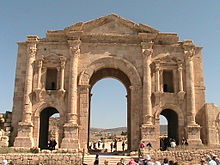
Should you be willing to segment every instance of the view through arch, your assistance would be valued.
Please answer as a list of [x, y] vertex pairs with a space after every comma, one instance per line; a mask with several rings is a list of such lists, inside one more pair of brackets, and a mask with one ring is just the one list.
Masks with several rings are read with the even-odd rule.
[[[113, 78], [105, 78], [96, 82], [92, 88], [91, 92], [90, 115], [90, 122], [89, 149], [90, 151], [101, 150], [108, 152], [112, 152], [117, 151], [119, 152], [127, 149], [127, 143], [128, 139], [127, 133], [128, 119], [127, 110], [128, 112], [127, 95], [127, 91], [124, 85], [120, 81]], [[117, 148], [114, 149], [115, 139], [117, 140]], [[125, 143], [124, 150], [122, 146], [123, 141]], [[111, 142], [113, 146], [111, 150]]]
[[160, 114], [160, 148], [161, 150], [165, 150], [169, 147], [171, 147], [171, 142], [175, 142], [178, 146], [179, 142], [178, 125], [178, 114], [174, 111], [170, 109], [164, 109]]
[[56, 148], [59, 147], [59, 146], [61, 139], [60, 124], [61, 124], [60, 120], [60, 115], [57, 109], [56, 109], [52, 107], [48, 107], [41, 111], [40, 116], [40, 125], [39, 142], [39, 148], [42, 149], [48, 149], [48, 141], [51, 139], [55, 139], [55, 140], [58, 144], [56, 147]]

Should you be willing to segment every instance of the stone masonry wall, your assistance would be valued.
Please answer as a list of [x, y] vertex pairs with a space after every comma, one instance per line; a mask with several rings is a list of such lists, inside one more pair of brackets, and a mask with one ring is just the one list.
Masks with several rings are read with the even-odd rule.
[[0, 147], [4, 146], [8, 146], [9, 144], [9, 138], [11, 134], [11, 127], [12, 113], [8, 111], [5, 112], [7, 113], [0, 113]]
[[[65, 153], [67, 154], [59, 153], [53, 153], [47, 154], [49, 153], [29, 154], [25, 153], [27, 154], [21, 153], [23, 154], [16, 153], [10, 154], [0, 154], [0, 161], [5, 160], [11, 161], [17, 165], [27, 165], [27, 164], [31, 165], [35, 165], [39, 163], [43, 163], [45, 165], [65, 165], [69, 164], [74, 165], [81, 165], [82, 163], [82, 158], [81, 154], [75, 154]], [[198, 150], [197, 148], [197, 150], [193, 150], [173, 151], [151, 151], [147, 153], [155, 160], [157, 160], [161, 161], [165, 158], [167, 158], [171, 160], [178, 161], [181, 165], [183, 162], [187, 162], [191, 165], [199, 164], [200, 159], [205, 157], [207, 155], [213, 154], [220, 155], [220, 149], [202, 149]], [[99, 156], [102, 157], [102, 155]], [[133, 156], [136, 157], [138, 156]]]
[[28, 153], [24, 154], [12, 153], [10, 154], [1, 154], [0, 157], [0, 161], [5, 160], [10, 161], [17, 165], [36, 165], [40, 163], [44, 164], [45, 165], [68, 165], [66, 164], [73, 165], [80, 165], [82, 160], [80, 155], [74, 154], [26, 154]]
[[170, 151], [155, 151], [145, 152], [145, 154], [149, 154], [154, 160], [160, 160], [160, 161], [164, 159], [164, 158], [168, 158], [170, 160], [178, 161], [179, 163], [188, 162], [191, 164], [189, 165], [195, 165], [195, 164], [200, 162], [201, 158], [206, 158], [207, 155], [216, 154], [218, 157], [220, 154], [220, 149], [190, 149], [188, 150], [182, 150], [174, 151], [176, 150]]
[[205, 103], [205, 110], [206, 118], [206, 122], [205, 120], [207, 127], [207, 144], [210, 145], [219, 145], [220, 140], [220, 136], [219, 132], [220, 128], [220, 107], [215, 105], [216, 104], [211, 103], [207, 103], [206, 105]]

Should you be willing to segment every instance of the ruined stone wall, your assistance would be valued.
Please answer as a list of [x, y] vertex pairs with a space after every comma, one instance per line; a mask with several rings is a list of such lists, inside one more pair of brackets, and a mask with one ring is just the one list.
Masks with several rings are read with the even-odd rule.
[[0, 147], [7, 146], [9, 146], [9, 139], [11, 135], [12, 127], [11, 128], [12, 117], [12, 113], [8, 111], [5, 112], [7, 113], [0, 113]]
[[[48, 165], [64, 165], [68, 164], [73, 165], [73, 164], [80, 165], [82, 164], [82, 156], [81, 154], [61, 153], [40, 153], [36, 154], [24, 153], [12, 153], [8, 154], [0, 154], [0, 161], [5, 160], [12, 161], [14, 164], [19, 165], [24, 165], [28, 164], [31, 165], [35, 165], [39, 163], [42, 163]], [[200, 162], [201, 158], [205, 158], [206, 154], [207, 155], [213, 154], [220, 155], [220, 150], [218, 149], [198, 149], [196, 150], [192, 150], [170, 151], [153, 151], [147, 152], [144, 154], [149, 154], [152, 158], [154, 160], [158, 160], [162, 162], [164, 158], [168, 158], [170, 160], [178, 161], [181, 165], [184, 161], [192, 165], [200, 164]], [[102, 159], [108, 159], [109, 163], [111, 164], [111, 157], [109, 155], [108, 158], [100, 156], [100, 160], [103, 162], [105, 161]], [[94, 161], [94, 158], [93, 157], [89, 163], [93, 163], [91, 162]], [[127, 162], [131, 158], [127, 157], [126, 157]], [[117, 156], [119, 162], [121, 156]], [[134, 155], [130, 157], [137, 157], [137, 155]], [[113, 160], [112, 161], [115, 161], [115, 157]]]
[[35, 165], [41, 163], [47, 165], [64, 165], [68, 164], [72, 165], [77, 164], [75, 165], [80, 165], [82, 161], [81, 156], [80, 154], [67, 154], [69, 153], [63, 154], [43, 154], [45, 153], [39, 154], [31, 154], [25, 153], [21, 154], [17, 153], [11, 153], [9, 154], [0, 154], [0, 162], [2, 162], [2, 160], [6, 160], [10, 162], [10, 161], [17, 165]]
[[206, 126], [207, 142], [208, 145], [212, 145], [216, 146], [217, 144], [219, 147], [220, 139], [220, 107], [215, 105], [214, 103], [209, 103], [205, 104], [205, 116], [206, 116], [205, 120]]

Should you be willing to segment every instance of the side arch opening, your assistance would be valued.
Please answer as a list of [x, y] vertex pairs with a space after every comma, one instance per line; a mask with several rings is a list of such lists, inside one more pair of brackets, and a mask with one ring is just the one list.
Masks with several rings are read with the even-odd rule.
[[171, 141], [174, 141], [178, 146], [179, 142], [179, 124], [178, 124], [179, 122], [178, 115], [174, 110], [170, 109], [165, 109], [161, 111], [160, 115], [166, 118], [167, 122], [167, 124], [168, 125], [164, 126], [167, 131], [167, 132], [166, 136], [161, 137], [160, 142], [160, 146], [161, 150], [166, 150], [168, 146], [169, 148], [170, 146]]
[[59, 147], [59, 143], [61, 138], [60, 135], [60, 129], [59, 124], [60, 116], [59, 112], [56, 108], [50, 107], [48, 107], [44, 109], [40, 112], [40, 121], [39, 138], [39, 148], [42, 149], [48, 149], [48, 141], [53, 138], [58, 144], [57, 146]]

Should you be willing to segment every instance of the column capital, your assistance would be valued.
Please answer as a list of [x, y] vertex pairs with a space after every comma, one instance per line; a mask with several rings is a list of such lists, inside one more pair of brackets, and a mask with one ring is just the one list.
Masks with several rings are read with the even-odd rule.
[[141, 43], [142, 49], [142, 54], [146, 57], [150, 58], [153, 53], [153, 44], [155, 44], [151, 41], [152, 42], [143, 42]]
[[85, 90], [90, 89], [91, 85], [79, 85], [79, 87], [81, 90]]
[[72, 55], [79, 54], [81, 41], [79, 40], [68, 40], [69, 48], [70, 48], [70, 52]]
[[184, 45], [183, 46], [184, 51], [183, 49], [186, 59], [191, 61], [196, 52], [195, 49], [195, 47], [194, 46]]
[[160, 61], [155, 61], [154, 64], [155, 62], [155, 67], [156, 71], [159, 71], [160, 69]]
[[182, 63], [178, 63], [178, 71], [182, 71], [183, 67]]
[[142, 88], [142, 86], [135, 85], [133, 86], [132, 84], [130, 87], [129, 85], [129, 89], [132, 91], [133, 90], [138, 90]]
[[61, 58], [60, 56], [60, 65], [61, 69], [64, 69], [65, 68], [66, 58], [62, 56]]
[[29, 58], [34, 58], [36, 54], [37, 50], [37, 44], [35, 43], [28, 43], [27, 48]]

